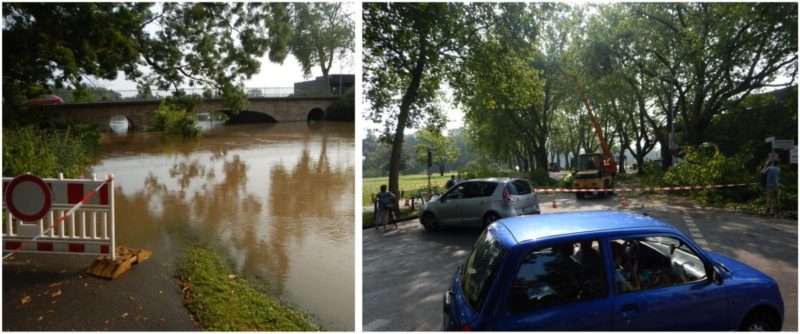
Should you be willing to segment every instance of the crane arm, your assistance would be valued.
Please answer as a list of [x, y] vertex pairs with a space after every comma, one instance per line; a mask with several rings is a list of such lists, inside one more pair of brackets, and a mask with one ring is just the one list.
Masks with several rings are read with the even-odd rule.
[[584, 96], [582, 100], [587, 110], [602, 148], [604, 157], [603, 167], [615, 174], [616, 171], [616, 163], [611, 152], [607, 142], [604, 136], [600, 125], [593, 113], [587, 98]]

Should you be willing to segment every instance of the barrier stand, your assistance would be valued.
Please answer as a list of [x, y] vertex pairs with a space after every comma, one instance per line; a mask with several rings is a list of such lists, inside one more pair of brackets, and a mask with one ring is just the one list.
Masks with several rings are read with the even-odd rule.
[[[133, 264], [145, 262], [152, 254], [150, 251], [115, 245], [114, 200], [113, 174], [101, 182], [94, 175], [92, 180], [65, 180], [61, 174], [58, 179], [40, 179], [32, 175], [27, 174], [12, 178], [3, 178], [3, 209], [8, 209], [3, 231], [3, 250], [10, 252], [2, 258], [4, 260], [20, 252], [35, 253], [103, 255], [95, 260], [86, 272], [103, 278], [113, 279], [130, 269]], [[42, 208], [36, 215], [29, 215], [16, 209], [15, 201], [37, 203], [36, 209]]]
[[132, 265], [142, 263], [148, 260], [153, 253], [147, 250], [131, 248], [126, 246], [118, 246], [115, 251], [116, 255], [115, 259], [109, 256], [98, 257], [87, 269], [86, 273], [102, 278], [113, 279], [131, 269]]

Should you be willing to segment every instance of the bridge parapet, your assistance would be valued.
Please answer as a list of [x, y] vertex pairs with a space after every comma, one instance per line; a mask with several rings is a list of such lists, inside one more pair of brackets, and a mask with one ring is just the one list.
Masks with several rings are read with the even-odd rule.
[[[114, 102], [93, 102], [62, 104], [46, 106], [42, 109], [74, 122], [95, 125], [101, 129], [106, 130], [112, 117], [118, 115], [126, 117], [132, 129], [137, 130], [144, 130], [151, 122], [155, 111], [162, 101], [116, 101]], [[278, 122], [288, 122], [307, 121], [314, 114], [325, 111], [339, 98], [335, 97], [256, 97], [249, 99], [243, 110], [265, 114], [270, 116]], [[204, 99], [196, 108], [196, 112], [223, 112], [231, 110], [224, 106], [221, 99], [217, 98]]]
[[[95, 92], [90, 91], [90, 97], [96, 100], [90, 102], [123, 102], [146, 101], [160, 101], [173, 96], [173, 91], [167, 90], [152, 90], [148, 95], [143, 95], [137, 90], [104, 90]], [[340, 96], [339, 91], [334, 91], [327, 95], [321, 95], [320, 90], [308, 88], [282, 87], [247, 87], [244, 90], [246, 98], [266, 98], [289, 97], [336, 97]], [[217, 99], [222, 97], [218, 93], [214, 92], [210, 92], [201, 88], [186, 88], [181, 90], [188, 96], [195, 96], [210, 99]], [[84, 102], [71, 102], [69, 96], [60, 96], [65, 99], [65, 104], [80, 104]]]

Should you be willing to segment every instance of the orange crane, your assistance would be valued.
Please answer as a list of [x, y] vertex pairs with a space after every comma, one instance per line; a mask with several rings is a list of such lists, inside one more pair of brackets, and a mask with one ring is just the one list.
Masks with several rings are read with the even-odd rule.
[[[617, 173], [617, 164], [606, 141], [599, 123], [593, 113], [587, 98], [584, 96], [582, 100], [587, 110], [602, 148], [603, 154], [593, 153], [582, 154], [577, 157], [577, 171], [573, 180], [573, 188], [578, 189], [606, 189], [603, 191], [592, 191], [592, 193], [598, 194], [603, 196], [613, 194], [613, 190], [608, 190], [614, 188], [614, 180]], [[588, 192], [576, 192], [576, 198], [583, 199]]]

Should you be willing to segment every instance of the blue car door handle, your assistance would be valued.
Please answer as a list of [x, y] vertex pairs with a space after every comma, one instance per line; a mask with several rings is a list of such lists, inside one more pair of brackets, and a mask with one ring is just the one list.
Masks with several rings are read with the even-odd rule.
[[638, 311], [638, 304], [634, 303], [630, 303], [632, 304], [626, 304], [622, 306], [622, 312], [624, 313]]

